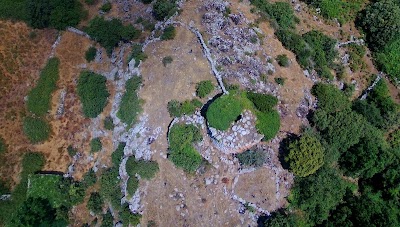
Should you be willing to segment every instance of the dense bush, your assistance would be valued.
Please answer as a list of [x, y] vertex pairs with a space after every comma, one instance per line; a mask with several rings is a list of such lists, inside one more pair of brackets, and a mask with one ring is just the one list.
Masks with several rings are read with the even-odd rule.
[[257, 110], [258, 110], [265, 113], [273, 111], [273, 108], [277, 105], [278, 101], [278, 99], [274, 96], [266, 94], [262, 94], [250, 92], [247, 92], [247, 98], [253, 103]]
[[162, 61], [162, 62], [165, 68], [169, 63], [170, 65], [173, 61], [173, 58], [171, 56], [167, 56], [163, 58]]
[[210, 94], [214, 89], [214, 85], [213, 85], [211, 80], [206, 80], [204, 81], [200, 81], [202, 82], [197, 83], [196, 88], [196, 94], [199, 98], [203, 98]]
[[3, 19], [9, 19], [26, 21], [27, 22], [29, 18], [29, 13], [27, 5], [28, 5], [28, 1], [26, 0], [2, 0], [2, 2], [0, 5], [0, 18]]
[[318, 139], [310, 135], [305, 134], [298, 140], [292, 142], [289, 146], [289, 154], [285, 157], [285, 161], [289, 163], [291, 171], [295, 174], [301, 177], [305, 177], [309, 175], [313, 174], [323, 165], [324, 161], [324, 149]]
[[132, 50], [130, 55], [128, 59], [128, 63], [129, 62], [133, 59], [135, 59], [135, 67], [137, 67], [139, 65], [141, 61], [145, 61], [147, 59], [147, 55], [142, 51], [142, 45], [138, 44], [134, 44], [132, 47]]
[[359, 12], [360, 11], [362, 6], [364, 2], [367, 2], [364, 0], [357, 0], [353, 1], [339, 0], [309, 0], [305, 1], [309, 4], [312, 4], [315, 8], [319, 8], [322, 16], [326, 18], [331, 20], [336, 18], [342, 24], [349, 21], [354, 19], [358, 11]]
[[332, 85], [318, 83], [313, 86], [313, 87], [311, 91], [313, 95], [317, 97], [318, 101], [318, 108], [325, 111], [329, 113], [339, 111], [350, 108], [351, 104], [347, 96], [345, 96], [343, 92], [336, 88]]
[[222, 96], [217, 99], [209, 106], [206, 114], [207, 120], [210, 126], [215, 128], [219, 130], [226, 130], [230, 127], [231, 123], [235, 121], [239, 116], [242, 113], [243, 107], [238, 97], [232, 94]]
[[118, 178], [119, 176], [118, 167], [113, 167], [106, 170], [102, 174], [100, 178], [100, 190], [99, 192], [102, 197], [106, 202], [111, 202], [112, 207], [118, 207], [120, 206], [122, 194], [121, 195], [120, 181]]
[[113, 219], [114, 220], [113, 216], [109, 210], [108, 209], [107, 213], [103, 214], [102, 217], [102, 222], [100, 227], [109, 227], [114, 225]]
[[101, 151], [102, 147], [102, 143], [100, 138], [95, 138], [91, 140], [90, 145], [91, 149], [91, 153], [92, 153], [96, 152]]
[[76, 0], [37, 0], [35, 1], [28, 1], [28, 22], [32, 27], [37, 28], [43, 28], [50, 27], [62, 30], [69, 26], [76, 26], [84, 16], [81, 3]]
[[112, 55], [111, 54], [113, 50], [118, 44], [121, 41], [127, 42], [131, 40], [139, 37], [141, 33], [140, 31], [136, 29], [131, 25], [124, 26], [121, 21], [117, 19], [113, 19], [109, 21], [104, 19], [103, 17], [96, 17], [90, 21], [88, 26], [86, 32], [102, 46], [106, 49], [108, 55]]
[[279, 77], [278, 78], [274, 78], [275, 82], [278, 84], [283, 86], [285, 82], [285, 78]]
[[87, 205], [87, 207], [88, 209], [96, 214], [98, 214], [102, 212], [102, 209], [103, 201], [99, 193], [97, 192], [92, 192], [90, 195]]
[[134, 195], [139, 186], [139, 180], [133, 175], [134, 176], [130, 176], [127, 182], [127, 190], [129, 195], [132, 196]]
[[160, 38], [162, 39], [160, 40], [170, 40], [174, 39], [176, 35], [176, 31], [175, 27], [171, 25], [171, 26], [166, 27], [163, 32], [163, 33]]
[[62, 176], [56, 175], [31, 175], [29, 178], [30, 186], [27, 192], [28, 197], [36, 198], [40, 198], [47, 199], [53, 207], [60, 207], [63, 205], [70, 205], [68, 200], [68, 196], [64, 195], [63, 191], [59, 187], [60, 183], [62, 180]]
[[28, 94], [28, 100], [27, 102], [28, 110], [38, 116], [42, 116], [46, 114], [49, 110], [51, 106], [50, 101], [51, 103], [52, 93], [56, 90], [57, 86], [56, 84], [59, 77], [59, 58], [50, 58], [40, 74], [40, 77], [36, 85]]
[[266, 160], [266, 153], [262, 151], [247, 150], [247, 151], [237, 154], [236, 157], [238, 158], [241, 165], [253, 167], [259, 167], [263, 165]]
[[103, 110], [107, 103], [107, 98], [109, 97], [109, 93], [106, 86], [106, 78], [101, 75], [88, 71], [83, 71], [80, 75], [78, 82], [77, 88], [78, 90], [78, 94], [82, 103], [83, 108], [83, 112], [86, 117], [94, 118], [98, 116]]
[[22, 167], [23, 171], [22, 172], [21, 177], [26, 177], [30, 174], [34, 173], [42, 169], [45, 163], [45, 159], [43, 155], [43, 154], [36, 152], [29, 152], [25, 154], [24, 155], [22, 161]]
[[39, 118], [31, 117], [27, 117], [24, 119], [23, 126], [23, 130], [25, 134], [32, 143], [37, 143], [46, 141], [49, 137], [51, 132], [51, 130], [50, 126], [46, 121]]
[[167, 106], [168, 110], [169, 113], [171, 117], [180, 117], [184, 115], [189, 115], [193, 114], [196, 110], [196, 109], [201, 107], [203, 105], [202, 104], [199, 100], [195, 99], [191, 100], [187, 100], [181, 103], [179, 101], [175, 100], [170, 101]]
[[133, 157], [129, 158], [126, 164], [126, 170], [129, 175], [129, 176], [134, 177], [137, 173], [140, 177], [140, 178], [149, 180], [155, 176], [159, 169], [158, 163], [153, 161], [136, 160], [134, 159], [136, 158]]
[[349, 66], [352, 71], [354, 72], [362, 70], [366, 68], [366, 65], [364, 61], [363, 62], [363, 58], [366, 52], [365, 46], [361, 45], [353, 44], [349, 44], [348, 47], [348, 51], [350, 58]]
[[287, 56], [288, 55], [282, 54], [284, 55], [278, 55], [276, 59], [279, 65], [283, 67], [288, 67], [289, 65], [289, 60]]
[[67, 151], [70, 157], [71, 157], [75, 156], [78, 151], [78, 150], [71, 145], [70, 144], [67, 148]]
[[125, 143], [119, 143], [117, 149], [113, 152], [111, 156], [113, 165], [113, 167], [119, 168], [119, 166], [122, 161], [124, 154], [124, 149], [126, 145]]
[[125, 205], [121, 211], [119, 213], [119, 217], [121, 220], [124, 226], [136, 226], [139, 224], [140, 224], [141, 215], [139, 214], [132, 214], [130, 210], [128, 205]]
[[160, 21], [161, 21], [169, 17], [170, 17], [177, 12], [177, 6], [175, 2], [175, 0], [158, 0], [154, 3], [153, 8], [153, 14], [156, 19]]
[[393, 79], [397, 79], [397, 81], [400, 81], [400, 63], [399, 65], [400, 59], [400, 38], [398, 38], [392, 42], [387, 44], [384, 48], [384, 49], [378, 52], [376, 56], [376, 60], [378, 64], [379, 67], [385, 72]]
[[272, 4], [267, 1], [263, 0], [251, 0], [251, 3], [257, 7], [260, 11], [270, 17], [273, 21], [277, 23], [278, 26], [284, 29], [293, 28], [295, 27], [295, 24], [298, 19], [295, 16], [292, 8], [289, 3], [283, 2], [277, 2]]
[[121, 119], [121, 121], [125, 123], [130, 126], [131, 125], [135, 123], [137, 117], [141, 111], [141, 103], [142, 103], [141, 99], [139, 99], [138, 95], [138, 91], [140, 87], [142, 82], [142, 78], [138, 76], [134, 76], [126, 82], [125, 88], [126, 90], [121, 100], [120, 108], [119, 109], [117, 113], [117, 117]]
[[268, 141], [272, 139], [276, 136], [279, 131], [280, 127], [280, 118], [279, 114], [275, 109], [274, 111], [263, 113], [262, 112], [256, 113], [257, 118], [256, 127], [259, 132], [264, 135], [264, 141]]
[[112, 4], [109, 2], [107, 2], [101, 6], [100, 10], [107, 13], [108, 12], [112, 9]]
[[103, 125], [104, 123], [104, 128], [108, 130], [112, 130], [114, 129], [114, 125], [113, 120], [111, 116], [107, 116], [104, 120]]
[[83, 177], [83, 181], [82, 182], [85, 188], [93, 186], [96, 182], [97, 181], [97, 177], [95, 172], [91, 169], [89, 171], [85, 173]]
[[197, 142], [202, 140], [202, 136], [198, 128], [193, 125], [176, 124], [170, 129], [169, 136], [169, 152], [168, 157], [176, 166], [181, 168], [190, 173], [195, 172], [199, 167], [202, 161], [202, 157], [195, 149], [191, 143]]
[[400, 7], [398, 3], [394, 0], [385, 0], [383, 1], [377, 1], [372, 3], [368, 5], [358, 19], [358, 22], [366, 33], [369, 46], [373, 51], [378, 51], [385, 47], [389, 43], [400, 36]]
[[95, 47], [91, 46], [85, 53], [85, 59], [89, 62], [93, 61], [94, 60], [96, 56], [97, 50]]

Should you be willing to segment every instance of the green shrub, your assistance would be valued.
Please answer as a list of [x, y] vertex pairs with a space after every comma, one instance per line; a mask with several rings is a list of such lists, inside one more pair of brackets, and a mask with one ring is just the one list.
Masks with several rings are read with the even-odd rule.
[[128, 205], [125, 205], [121, 211], [119, 213], [119, 218], [121, 219], [123, 226], [136, 226], [139, 224], [140, 224], [141, 215], [139, 214], [132, 214], [130, 210]]
[[0, 138], [0, 155], [6, 152], [7, 150], [7, 144], [6, 144], [4, 139], [1, 137]]
[[132, 47], [132, 50], [130, 55], [128, 59], [128, 63], [129, 62], [133, 59], [135, 59], [135, 67], [136, 67], [141, 63], [139, 62], [144, 61], [146, 60], [148, 56], [142, 51], [142, 45], [138, 44], [134, 44]]
[[366, 66], [365, 61], [364, 63], [363, 58], [366, 52], [365, 46], [361, 45], [353, 44], [349, 44], [348, 47], [350, 58], [349, 66], [352, 71], [355, 72], [364, 69]]
[[192, 143], [197, 142], [202, 140], [202, 137], [198, 128], [193, 125], [176, 124], [170, 129], [169, 136], [169, 153], [168, 157], [177, 167], [181, 168], [185, 171], [191, 173], [195, 172], [199, 167], [202, 162], [202, 158], [200, 154], [196, 151], [192, 144]]
[[27, 22], [29, 18], [29, 13], [27, 5], [28, 5], [28, 1], [26, 0], [3, 0], [1, 4], [0, 5], [0, 18], [3, 19], [21, 20]]
[[258, 110], [265, 113], [273, 111], [273, 108], [277, 105], [278, 101], [279, 100], [275, 97], [271, 95], [261, 94], [257, 93], [247, 92], [247, 98], [253, 103], [257, 110]]
[[87, 205], [87, 207], [88, 209], [96, 214], [98, 214], [102, 212], [103, 201], [99, 193], [97, 192], [92, 192], [90, 195]]
[[171, 26], [166, 27], [163, 32], [163, 33], [160, 38], [162, 39], [160, 40], [171, 40], [175, 38], [176, 34], [175, 27], [171, 25]]
[[102, 215], [102, 222], [100, 227], [109, 227], [114, 225], [113, 218], [113, 216], [109, 210], [108, 209], [107, 213]]
[[275, 23], [280, 27], [284, 29], [293, 28], [295, 27], [296, 21], [299, 20], [295, 17], [293, 9], [289, 3], [283, 2], [269, 3], [268, 1], [262, 0], [251, 0], [251, 3], [257, 7], [262, 13], [267, 15], [268, 17], [272, 19], [274, 23]]
[[113, 152], [111, 156], [112, 160], [113, 166], [118, 168], [120, 164], [121, 163], [124, 156], [124, 149], [126, 145], [125, 143], [119, 143], [117, 149]]
[[126, 170], [129, 175], [129, 176], [134, 177], [136, 173], [137, 174], [142, 178], [148, 180], [149, 180], [155, 176], [159, 169], [158, 163], [153, 161], [136, 160], [134, 159], [136, 158], [132, 157], [130, 158], [129, 158], [126, 164]]
[[91, 140], [90, 145], [91, 149], [91, 153], [92, 153], [96, 152], [101, 151], [102, 147], [102, 143], [100, 138], [95, 138]]
[[257, 118], [256, 127], [259, 132], [264, 135], [264, 141], [268, 141], [272, 139], [276, 136], [279, 131], [280, 127], [280, 118], [279, 114], [276, 110], [265, 113], [261, 112], [256, 113]]
[[357, 0], [353, 1], [339, 0], [308, 0], [307, 2], [315, 7], [320, 9], [321, 14], [323, 17], [331, 20], [336, 18], [342, 24], [349, 21], [353, 20], [356, 16], [356, 14], [360, 11], [362, 6], [364, 2], [367, 2], [364, 0]]
[[176, 0], [158, 0], [154, 3], [153, 8], [153, 14], [156, 19], [160, 21], [164, 20], [166, 18], [170, 17], [176, 13], [177, 11], [177, 7], [175, 1]]
[[97, 50], [95, 47], [91, 46], [85, 53], [85, 59], [89, 62], [93, 61], [94, 60], [96, 56]]
[[266, 160], [266, 153], [262, 151], [258, 151], [248, 150], [244, 152], [237, 154], [236, 157], [238, 158], [241, 165], [253, 167], [259, 167], [263, 165]]
[[140, 1], [145, 4], [149, 4], [153, 1], [151, 0], [140, 0]]
[[80, 75], [77, 87], [79, 96], [83, 106], [83, 112], [86, 117], [94, 118], [98, 116], [103, 110], [107, 103], [107, 98], [109, 97], [109, 93], [106, 86], [106, 78], [101, 75], [88, 71], [83, 71]]
[[68, 197], [64, 195], [62, 190], [59, 189], [60, 182], [62, 181], [62, 176], [58, 175], [31, 175], [29, 178], [30, 186], [27, 192], [28, 197], [48, 199], [52, 206], [53, 207], [59, 207], [63, 205], [69, 204]]
[[339, 111], [350, 108], [351, 104], [348, 97], [341, 91], [332, 85], [318, 83], [313, 86], [313, 87], [311, 91], [313, 95], [317, 97], [318, 101], [318, 107], [323, 110], [330, 113], [330, 112], [334, 112]]
[[106, 20], [102, 17], [96, 17], [90, 21], [88, 26], [86, 30], [87, 33], [102, 46], [106, 49], [108, 55], [112, 55], [111, 54], [113, 50], [118, 44], [121, 41], [127, 42], [133, 39], [139, 38], [141, 31], [137, 30], [131, 25], [124, 26], [121, 21], [115, 18], [109, 21]]
[[275, 78], [274, 79], [277, 84], [278, 84], [283, 86], [285, 82], [285, 78], [279, 77]]
[[234, 122], [239, 116], [242, 113], [243, 107], [240, 102], [239, 98], [231, 94], [222, 96], [214, 101], [209, 107], [206, 114], [207, 119], [210, 126], [215, 128], [219, 130], [225, 130], [229, 128], [232, 122]]
[[108, 130], [112, 130], [114, 129], [113, 118], [112, 120], [111, 116], [107, 116], [104, 120], [103, 125], [104, 123], [104, 128]]
[[60, 30], [64, 29], [69, 26], [76, 26], [84, 16], [81, 3], [76, 0], [39, 0], [37, 1], [29, 1], [27, 5], [29, 18], [28, 21], [30, 25], [35, 28], [43, 28], [50, 27], [55, 28]]
[[56, 89], [57, 87], [56, 83], [59, 78], [59, 58], [50, 58], [40, 74], [40, 77], [36, 85], [28, 94], [28, 100], [27, 102], [28, 110], [36, 115], [41, 116], [45, 115], [49, 110], [51, 106], [51, 102], [52, 94]]
[[108, 12], [112, 9], [112, 4], [109, 2], [107, 2], [101, 6], [100, 10], [107, 13]]
[[318, 139], [312, 136], [306, 134], [302, 136], [299, 140], [294, 141], [289, 144], [289, 154], [285, 157], [285, 161], [289, 163], [291, 171], [296, 175], [301, 177], [305, 177], [309, 175], [313, 174], [323, 165], [324, 161], [324, 150], [322, 145]]
[[76, 156], [74, 155], [79, 151], [71, 145], [70, 144], [67, 148], [67, 151], [70, 157]]
[[173, 117], [180, 117], [184, 115], [189, 115], [193, 114], [196, 110], [196, 109], [201, 107], [203, 105], [202, 104], [199, 100], [195, 99], [191, 100], [192, 101], [187, 100], [181, 103], [176, 100], [169, 101], [167, 106], [170, 116]]
[[285, 55], [278, 55], [276, 59], [279, 65], [283, 67], [288, 67], [289, 65], [289, 60], [287, 56], [288, 55], [283, 54]]
[[132, 196], [134, 195], [139, 186], [139, 180], [134, 176], [130, 176], [127, 182], [127, 190], [129, 195]]
[[203, 98], [210, 94], [214, 89], [214, 85], [213, 85], [211, 80], [204, 80], [206, 81], [202, 81], [198, 83], [197, 82], [196, 89], [196, 95], [201, 98]]
[[22, 170], [21, 178], [22, 178], [41, 170], [43, 167], [45, 163], [45, 159], [43, 155], [43, 154], [36, 152], [29, 152], [25, 154], [24, 155], [22, 161], [22, 166], [23, 172]]
[[400, 59], [400, 38], [397, 38], [396, 40], [392, 42], [387, 44], [382, 51], [377, 53], [376, 58], [379, 67], [385, 72], [393, 79], [397, 79], [397, 81], [400, 81], [400, 63], [399, 65]]
[[141, 99], [139, 99], [138, 95], [138, 91], [141, 85], [142, 79], [142, 78], [138, 76], [134, 76], [126, 82], [126, 90], [121, 100], [120, 108], [117, 113], [117, 117], [123, 122], [127, 124], [127, 125], [131, 125], [135, 123], [137, 117], [141, 111], [141, 103], [142, 103]]
[[97, 181], [97, 177], [95, 172], [91, 169], [89, 171], [84, 174], [83, 179], [83, 184], [85, 187], [85, 188], [93, 186], [96, 182]]
[[97, 0], [85, 0], [85, 3], [88, 5], [92, 5], [96, 4]]
[[163, 58], [162, 61], [162, 62], [165, 68], [169, 63], [170, 65], [173, 61], [173, 58], [171, 56], [167, 56]]
[[51, 130], [50, 126], [46, 121], [39, 118], [31, 117], [27, 117], [24, 119], [23, 126], [23, 130], [25, 134], [32, 143], [37, 143], [46, 141], [49, 137], [51, 132]]
[[118, 178], [119, 176], [118, 167], [113, 167], [109, 169], [108, 169], [103, 173], [102, 174], [100, 178], [100, 190], [99, 192], [103, 199], [104, 200], [111, 203], [113, 207], [118, 207], [120, 206], [122, 194], [121, 195], [120, 181]]

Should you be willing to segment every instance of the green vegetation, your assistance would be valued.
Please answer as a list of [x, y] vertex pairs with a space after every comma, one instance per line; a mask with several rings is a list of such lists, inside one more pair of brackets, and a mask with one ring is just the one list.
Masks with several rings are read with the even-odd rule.
[[27, 5], [27, 0], [3, 0], [1, 5], [0, 3], [0, 18], [3, 19], [8, 19], [17, 20], [28, 21], [29, 17], [29, 11]]
[[228, 95], [224, 95], [217, 99], [209, 106], [206, 114], [207, 120], [210, 126], [219, 130], [226, 130], [230, 127], [231, 123], [235, 121], [239, 116], [242, 112], [243, 108], [239, 95], [230, 94]]
[[31, 117], [27, 117], [24, 119], [23, 126], [23, 130], [25, 134], [32, 143], [38, 143], [46, 141], [49, 137], [51, 132], [51, 130], [50, 126], [46, 121], [39, 118]]
[[200, 154], [196, 151], [192, 144], [195, 142], [198, 142], [202, 140], [202, 136], [199, 129], [195, 125], [176, 124], [170, 129], [169, 136], [169, 153], [168, 157], [177, 167], [181, 168], [185, 171], [190, 173], [194, 173], [198, 169], [202, 162], [202, 158]]
[[175, 0], [158, 0], [154, 3], [153, 8], [153, 14], [155, 18], [156, 19], [160, 21], [161, 21], [172, 16], [173, 15], [177, 12], [177, 6], [175, 2]]
[[87, 205], [87, 207], [88, 209], [96, 214], [98, 214], [102, 212], [102, 207], [103, 201], [99, 193], [97, 192], [92, 192], [90, 195]]
[[174, 39], [176, 35], [176, 31], [174, 26], [170, 25], [171, 26], [167, 26], [164, 30], [163, 33], [160, 38], [162, 39], [160, 40], [170, 40]]
[[7, 145], [5, 141], [1, 136], [0, 139], [0, 155], [6, 152], [7, 150]]
[[102, 219], [102, 223], [100, 227], [107, 227], [112, 226], [114, 225], [113, 220], [113, 216], [109, 210], [108, 209], [107, 213], [103, 214], [102, 217], [103, 221]]
[[139, 186], [139, 180], [134, 176], [132, 176], [128, 179], [127, 184], [127, 190], [129, 195], [132, 196], [134, 195]]
[[112, 206], [116, 208], [120, 207], [121, 200], [122, 194], [121, 195], [120, 181], [118, 178], [119, 176], [118, 167], [113, 167], [108, 169], [103, 172], [100, 178], [100, 190], [99, 192], [104, 201], [109, 202], [110, 202]]
[[85, 59], [89, 62], [93, 61], [94, 60], [96, 56], [97, 50], [95, 47], [91, 46], [85, 53]]
[[294, 28], [297, 20], [298, 20], [295, 16], [292, 8], [290, 4], [285, 2], [281, 2], [271, 3], [265, 0], [251, 0], [251, 3], [256, 6], [263, 15], [264, 16], [271, 19], [274, 23], [276, 27], [280, 27], [284, 29]]
[[264, 141], [268, 141], [274, 138], [277, 134], [280, 128], [280, 118], [279, 113], [275, 110], [273, 110], [273, 111], [265, 113], [261, 112], [256, 113], [257, 118], [256, 127], [259, 132], [264, 135]]
[[363, 58], [366, 53], [366, 51], [365, 46], [354, 44], [349, 44], [348, 47], [349, 54], [350, 56], [350, 60], [349, 65], [350, 69], [354, 72], [358, 71], [363, 70], [366, 68], [366, 65], [364, 61], [363, 62]]
[[400, 38], [398, 38], [392, 42], [387, 44], [382, 51], [378, 52], [376, 55], [376, 60], [380, 68], [389, 75], [392, 79], [397, 79], [395, 80], [400, 81], [400, 65], [398, 64], [400, 61]]
[[112, 116], [107, 116], [104, 120], [103, 125], [104, 123], [104, 128], [108, 130], [112, 130], [114, 129], [114, 125], [113, 120], [111, 117]]
[[92, 186], [96, 183], [97, 179], [96, 174], [91, 168], [89, 171], [84, 174], [83, 178], [83, 182], [82, 182], [85, 188], [91, 187]]
[[107, 2], [101, 6], [100, 10], [106, 13], [109, 12], [112, 8], [112, 4], [109, 2]]
[[115, 167], [119, 168], [119, 166], [123, 158], [124, 154], [124, 149], [126, 145], [125, 143], [119, 143], [117, 149], [113, 152], [111, 156], [113, 165], [113, 167]]
[[118, 44], [121, 41], [127, 42], [131, 40], [139, 38], [141, 32], [135, 28], [131, 25], [124, 26], [121, 21], [115, 18], [109, 21], [106, 20], [102, 17], [96, 17], [90, 21], [88, 26], [85, 31], [95, 40], [102, 46], [106, 49], [108, 55], [112, 55], [111, 54], [113, 50]]
[[263, 165], [266, 160], [266, 153], [262, 151], [247, 150], [245, 152], [237, 154], [236, 156], [239, 160], [240, 164], [249, 167], [259, 167]]
[[305, 177], [309, 175], [313, 174], [323, 165], [324, 161], [324, 149], [319, 140], [311, 135], [306, 135], [302, 136], [299, 140], [293, 141], [289, 146], [289, 154], [285, 157], [285, 161], [289, 162], [291, 171], [295, 174], [301, 177]]
[[136, 158], [133, 157], [129, 158], [126, 164], [126, 170], [129, 175], [130, 176], [134, 176], [138, 174], [142, 180], [143, 179], [149, 180], [155, 176], [155, 175], [158, 171], [159, 170], [158, 163], [153, 161], [135, 160], [135, 159]]
[[93, 5], [97, 3], [97, 0], [85, 0], [85, 3], [88, 5]]
[[45, 67], [40, 73], [40, 77], [35, 87], [29, 92], [28, 97], [27, 105], [29, 111], [38, 116], [43, 116], [49, 111], [52, 94], [56, 89], [57, 85], [56, 84], [59, 77], [59, 58], [52, 58], [48, 60], [48, 61]]
[[214, 85], [213, 85], [211, 80], [204, 80], [206, 81], [202, 81], [198, 83], [197, 82], [196, 89], [196, 94], [199, 98], [203, 98], [209, 95], [214, 89]]
[[162, 62], [165, 68], [169, 63], [170, 65], [173, 61], [173, 58], [171, 56], [167, 56], [163, 58], [162, 61]]
[[102, 147], [102, 145], [101, 138], [95, 138], [91, 140], [90, 145], [91, 149], [91, 153], [92, 153], [96, 152], [101, 151]]
[[279, 65], [283, 67], [288, 67], [290, 63], [288, 58], [287, 55], [283, 54], [285, 55], [278, 55], [276, 59]]
[[80, 75], [78, 82], [77, 88], [78, 90], [78, 94], [82, 103], [83, 108], [83, 112], [86, 117], [94, 118], [98, 116], [103, 110], [107, 103], [107, 98], [109, 97], [109, 93], [106, 86], [106, 78], [101, 75], [88, 71], [83, 71]]
[[141, 111], [141, 105], [142, 101], [138, 96], [138, 91], [140, 87], [142, 82], [142, 78], [139, 76], [134, 76], [126, 82], [125, 88], [126, 90], [123, 96], [121, 101], [120, 108], [117, 113], [117, 117], [123, 122], [127, 124], [127, 125], [131, 125], [135, 123], [138, 115]]
[[274, 81], [278, 84], [283, 86], [285, 82], [285, 78], [279, 77], [275, 78], [274, 77]]
[[74, 155], [79, 151], [71, 145], [70, 144], [67, 148], [67, 151], [70, 157], [76, 156]]
[[325, 18], [332, 20], [336, 18], [342, 24], [343, 24], [349, 21], [354, 20], [358, 12], [361, 10], [362, 6], [366, 1], [364, 0], [346, 1], [348, 0], [306, 0], [306, 2], [316, 8], [319, 8], [322, 16]]
[[132, 50], [130, 55], [128, 59], [128, 63], [129, 62], [133, 59], [135, 59], [135, 67], [139, 66], [140, 62], [146, 60], [148, 56], [142, 51], [142, 45], [139, 44], [135, 44], [132, 46]]
[[119, 213], [119, 216], [123, 224], [123, 226], [136, 226], [139, 224], [140, 224], [141, 215], [139, 214], [132, 214], [130, 211], [128, 206], [126, 204]]
[[247, 92], [247, 97], [254, 105], [256, 109], [262, 112], [266, 112], [265, 113], [273, 111], [273, 108], [277, 105], [278, 101], [279, 100], [275, 97], [271, 95], [259, 94], [260, 93]]
[[184, 115], [189, 115], [193, 114], [196, 110], [196, 109], [201, 107], [203, 105], [202, 104], [199, 100], [195, 99], [191, 100], [187, 100], [181, 103], [179, 101], [175, 100], [170, 101], [167, 106], [169, 113], [171, 117], [180, 117]]

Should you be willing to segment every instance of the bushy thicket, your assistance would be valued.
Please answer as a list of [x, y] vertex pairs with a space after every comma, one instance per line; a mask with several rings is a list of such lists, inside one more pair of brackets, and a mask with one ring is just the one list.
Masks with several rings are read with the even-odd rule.
[[278, 99], [274, 96], [266, 94], [255, 93], [251, 92], [247, 92], [247, 97], [254, 105], [256, 109], [262, 112], [271, 112], [278, 102]]
[[97, 192], [92, 192], [90, 195], [87, 205], [87, 207], [88, 209], [96, 214], [98, 214], [102, 212], [102, 209], [103, 201], [99, 193]]
[[117, 210], [120, 205], [122, 196], [121, 192], [119, 176], [118, 167], [113, 167], [106, 170], [101, 174], [100, 179], [100, 190], [99, 192], [104, 201], [112, 203], [111, 204], [113, 208], [114, 206]]
[[50, 105], [52, 94], [57, 88], [56, 84], [59, 77], [59, 58], [50, 58], [47, 63], [45, 67], [41, 71], [39, 79], [36, 85], [28, 94], [28, 98], [27, 105], [30, 112], [38, 116], [44, 116], [50, 109], [51, 105]]
[[109, 93], [106, 86], [106, 78], [101, 75], [88, 71], [83, 71], [80, 75], [77, 86], [78, 94], [82, 103], [83, 111], [85, 117], [95, 118], [102, 112], [107, 103], [107, 100], [109, 96]]
[[176, 35], [176, 31], [175, 27], [171, 25], [172, 26], [168, 26], [164, 29], [163, 33], [160, 38], [162, 39], [160, 40], [170, 40], [174, 39]]
[[49, 123], [41, 118], [27, 116], [24, 120], [23, 125], [23, 130], [25, 134], [28, 138], [30, 142], [34, 143], [38, 143], [46, 141], [49, 137], [51, 132], [51, 129]]
[[85, 53], [85, 59], [89, 62], [93, 61], [95, 59], [97, 50], [95, 47], [91, 46], [92, 47], [89, 47], [87, 51]]
[[177, 9], [176, 0], [158, 0], [154, 3], [153, 8], [153, 14], [156, 19], [160, 21], [161, 21], [169, 17], [170, 17], [177, 12]]
[[148, 56], [142, 51], [142, 45], [138, 44], [134, 44], [132, 47], [132, 50], [130, 55], [128, 59], [128, 64], [133, 58], [135, 61], [135, 67], [137, 67], [139, 65], [141, 61], [145, 61], [146, 60]]
[[191, 100], [185, 100], [184, 102], [180, 102], [176, 100], [172, 100], [167, 104], [168, 111], [171, 117], [180, 117], [184, 115], [189, 115], [193, 114], [196, 110], [196, 109], [201, 107], [203, 105], [202, 104], [199, 100], [195, 99]]
[[258, 8], [260, 12], [273, 21], [277, 25], [274, 27], [281, 27], [279, 28], [285, 29], [294, 28], [296, 23], [298, 20], [294, 14], [293, 10], [289, 3], [283, 2], [269, 3], [268, 1], [264, 0], [251, 0], [251, 3]]
[[114, 129], [114, 125], [113, 120], [111, 116], [107, 116], [104, 120], [103, 122], [104, 126], [104, 128], [108, 130], [112, 130]]
[[169, 152], [168, 157], [177, 167], [181, 168], [187, 172], [192, 173], [196, 171], [202, 163], [202, 157], [192, 145], [194, 142], [198, 142], [202, 140], [202, 137], [200, 131], [196, 126], [192, 125], [179, 124], [175, 124], [170, 130], [169, 135]]
[[140, 178], [148, 180], [154, 177], [157, 172], [158, 172], [159, 168], [158, 163], [154, 161], [152, 161], [136, 160], [135, 157], [130, 157], [132, 158], [129, 158], [126, 164], [126, 170], [128, 174], [133, 178], [136, 174], [140, 176]]
[[137, 117], [141, 111], [141, 105], [142, 101], [138, 96], [138, 91], [140, 87], [142, 82], [142, 78], [139, 76], [134, 76], [126, 82], [125, 88], [125, 92], [121, 100], [120, 108], [119, 109], [117, 113], [117, 117], [121, 119], [121, 121], [127, 124], [127, 125], [131, 125], [135, 123]]
[[102, 147], [102, 145], [101, 138], [97, 137], [98, 138], [93, 138], [90, 143], [91, 150], [91, 154], [92, 153], [96, 152], [101, 151]]
[[214, 89], [214, 85], [213, 85], [211, 80], [206, 80], [204, 81], [200, 81], [202, 82], [197, 83], [196, 88], [196, 94], [199, 98], [203, 98], [210, 94]]
[[249, 167], [259, 167], [263, 165], [266, 160], [267, 157], [265, 152], [261, 150], [248, 150], [244, 152], [236, 155], [241, 165]]
[[141, 32], [135, 28], [131, 25], [124, 26], [119, 19], [106, 20], [102, 17], [96, 17], [90, 21], [88, 26], [85, 31], [95, 40], [102, 46], [106, 49], [108, 55], [112, 55], [111, 54], [113, 50], [117, 46], [120, 41], [127, 42], [136, 39], [140, 36]]
[[399, 65], [400, 59], [400, 38], [397, 38], [397, 39], [389, 43], [385, 46], [383, 50], [377, 52], [376, 56], [376, 60], [379, 67], [381, 69], [389, 75], [392, 79], [397, 79], [395, 80], [400, 81], [400, 63]]
[[215, 100], [208, 108], [206, 115], [207, 120], [210, 126], [219, 130], [227, 130], [230, 126], [239, 116], [242, 112], [243, 106], [238, 95], [230, 94], [228, 95], [224, 95]]

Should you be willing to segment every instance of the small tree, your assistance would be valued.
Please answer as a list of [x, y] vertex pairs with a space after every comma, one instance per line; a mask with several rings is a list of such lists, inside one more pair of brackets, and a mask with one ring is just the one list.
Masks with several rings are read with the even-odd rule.
[[163, 33], [160, 38], [162, 39], [160, 40], [170, 40], [174, 39], [175, 35], [176, 35], [176, 31], [174, 26], [169, 26], [165, 28]]
[[96, 138], [92, 139], [92, 140], [90, 144], [91, 148], [91, 152], [94, 153], [92, 152], [97, 152], [101, 150], [102, 148], [102, 144], [100, 138]]
[[90, 197], [88, 201], [87, 206], [90, 211], [92, 211], [97, 214], [101, 212], [102, 210], [103, 201], [99, 193], [98, 192], [94, 192], [90, 194]]
[[96, 56], [97, 49], [95, 47], [91, 46], [85, 53], [85, 57], [88, 62], [90, 62], [94, 60]]
[[289, 153], [287, 157], [285, 157], [285, 161], [289, 162], [290, 168], [294, 174], [299, 175], [297, 176], [305, 177], [314, 173], [323, 165], [324, 161], [324, 151], [323, 147], [317, 138], [306, 134], [302, 136], [299, 140], [292, 142], [289, 146]]
[[289, 60], [287, 56], [288, 55], [282, 54], [284, 55], [278, 55], [276, 59], [279, 65], [283, 67], [288, 67], [289, 65]]
[[211, 81], [212, 80], [205, 80], [207, 81], [202, 81], [197, 84], [196, 89], [196, 95], [201, 98], [203, 98], [207, 96], [209, 94], [214, 90], [214, 86]]

